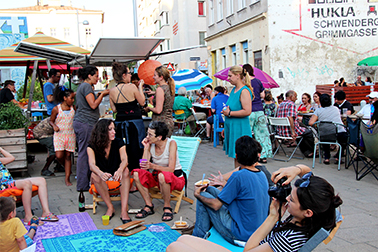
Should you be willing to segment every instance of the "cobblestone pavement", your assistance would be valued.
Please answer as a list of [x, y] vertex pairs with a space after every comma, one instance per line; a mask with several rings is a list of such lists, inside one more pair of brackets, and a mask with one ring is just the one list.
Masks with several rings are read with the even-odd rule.
[[[337, 165], [333, 165], [333, 159], [330, 165], [319, 164], [318, 158], [313, 172], [317, 175], [323, 177], [329, 181], [340, 195], [344, 202], [340, 209], [345, 218], [334, 239], [327, 245], [322, 244], [314, 251], [378, 251], [378, 237], [377, 233], [378, 227], [378, 181], [370, 174], [360, 181], [356, 180], [353, 168], [337, 170]], [[193, 198], [194, 183], [202, 178], [203, 172], [209, 177], [211, 173], [216, 174], [218, 170], [224, 173], [232, 169], [234, 162], [232, 158], [226, 157], [221, 146], [214, 148], [211, 143], [203, 142], [200, 146], [189, 177], [188, 186], [188, 196]], [[48, 186], [50, 210], [56, 214], [66, 214], [78, 212], [78, 194], [76, 190], [76, 182], [74, 178], [76, 171], [76, 162], [71, 179], [74, 185], [67, 188], [64, 183], [64, 173], [57, 173], [55, 177], [46, 177]], [[122, 224], [118, 217], [120, 213], [120, 202], [113, 202], [117, 213], [108, 226], [102, 226], [101, 217], [106, 211], [106, 205], [100, 204], [97, 209], [97, 214], [93, 214], [91, 210], [87, 210], [97, 227], [101, 229], [113, 228]], [[40, 176], [40, 171], [45, 163], [46, 153], [37, 146], [31, 145], [28, 152], [35, 155], [35, 162], [29, 165], [29, 176]], [[179, 220], [180, 216], [191, 224], [195, 221], [195, 201], [193, 205], [183, 201], [179, 213], [174, 216], [174, 220]], [[287, 163], [268, 159], [267, 169], [272, 172], [279, 168], [301, 163], [312, 166], [312, 159], [306, 159], [302, 160], [294, 159]], [[146, 224], [161, 222], [163, 204], [162, 200], [154, 199], [155, 213], [145, 219]], [[138, 192], [130, 195], [129, 208], [140, 208], [144, 206], [143, 200]], [[38, 197], [33, 197], [32, 207], [36, 215], [41, 216], [41, 209]], [[86, 204], [91, 204], [92, 196], [86, 192]], [[18, 208], [17, 216], [23, 218], [23, 208]], [[171, 202], [173, 208], [176, 202]], [[171, 220], [168, 225], [174, 225]], [[134, 219], [134, 215], [129, 215]]]

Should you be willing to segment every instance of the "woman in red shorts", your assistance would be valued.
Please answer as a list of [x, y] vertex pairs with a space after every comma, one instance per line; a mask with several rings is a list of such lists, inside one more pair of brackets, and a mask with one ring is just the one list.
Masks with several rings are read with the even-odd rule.
[[[153, 187], [158, 186], [162, 194], [164, 202], [162, 221], [169, 221], [173, 219], [173, 213], [170, 204], [170, 195], [173, 190], [182, 190], [185, 185], [185, 174], [182, 170], [178, 157], [177, 150], [177, 145], [175, 141], [167, 137], [169, 130], [167, 125], [163, 122], [156, 122], [151, 123], [149, 126], [147, 136], [142, 142], [144, 148], [143, 159], [148, 160], [140, 162], [140, 169], [134, 169], [133, 171], [135, 183], [145, 202], [145, 206], [136, 216], [136, 218], [144, 218], [150, 215], [154, 214], [154, 206], [150, 197], [148, 189]], [[151, 169], [152, 173], [148, 170]]]

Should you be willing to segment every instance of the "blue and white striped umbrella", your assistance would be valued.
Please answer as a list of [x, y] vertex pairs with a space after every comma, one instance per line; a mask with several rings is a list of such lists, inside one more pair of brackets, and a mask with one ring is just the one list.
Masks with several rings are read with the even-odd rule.
[[175, 82], [175, 87], [176, 93], [180, 87], [185, 87], [187, 91], [193, 90], [197, 90], [207, 85], [208, 84], [212, 83], [212, 79], [203, 73], [198, 70], [194, 69], [181, 69], [183, 70], [179, 70], [175, 73], [172, 76]]

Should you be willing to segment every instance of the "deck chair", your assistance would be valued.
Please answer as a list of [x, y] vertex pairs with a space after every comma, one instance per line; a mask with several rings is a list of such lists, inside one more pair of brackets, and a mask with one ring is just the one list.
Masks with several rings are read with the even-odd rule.
[[215, 114], [213, 116], [213, 147], [217, 147], [215, 146], [219, 145], [219, 133], [223, 131], [224, 129], [225, 128], [221, 127], [220, 128], [219, 115]]
[[197, 116], [196, 115], [193, 107], [191, 108], [190, 109], [195, 119], [196, 123], [200, 128], [197, 132], [194, 137], [198, 137], [199, 136], [206, 131], [206, 125], [207, 121], [205, 120], [199, 121]]
[[[108, 180], [107, 182], [111, 201], [121, 201], [120, 193], [118, 187], [119, 189], [119, 183], [113, 181], [113, 183], [108, 183]], [[91, 184], [91, 189], [90, 187], [89, 193], [92, 194], [93, 198], [93, 206], [92, 204], [93, 210], [93, 214], [96, 214], [96, 209], [97, 205], [99, 202], [103, 202], [103, 200], [100, 195], [95, 188], [94, 184]], [[130, 188], [131, 188], [133, 181], [133, 180], [134, 179], [130, 178]]]
[[[177, 119], [174, 117], [173, 119], [174, 123], [179, 125], [178, 130], [172, 133], [175, 135], [185, 135], [185, 129], [188, 123], [185, 116], [184, 115], [184, 119]], [[184, 110], [176, 110], [174, 111], [175, 115], [178, 115], [185, 114]]]
[[351, 118], [347, 117], [347, 125], [349, 133], [349, 135], [347, 143], [346, 154], [346, 158], [345, 167], [346, 169], [353, 165], [354, 169], [357, 164], [358, 166], [358, 162], [354, 162], [360, 158], [358, 156], [360, 152], [360, 124], [361, 118], [355, 119], [357, 120], [352, 120]]
[[[313, 153], [317, 153], [316, 152], [318, 145], [320, 150], [321, 149], [320, 145], [323, 144], [334, 144], [339, 146], [339, 154], [338, 169], [340, 172], [340, 167], [342, 152], [341, 150], [342, 148], [340, 144], [337, 139], [338, 130], [338, 126], [346, 128], [345, 129], [347, 133], [348, 131], [347, 127], [343, 124], [336, 123], [329, 121], [319, 121], [314, 123], [314, 126], [316, 126], [317, 132], [317, 136], [319, 140], [319, 141], [315, 143], [314, 149]], [[316, 167], [315, 166], [315, 163], [316, 155], [314, 155], [313, 158], [313, 163], [312, 168]], [[319, 156], [319, 163], [321, 163], [322, 155], [320, 151], [319, 150], [320, 155]]]
[[[175, 140], [177, 144], [179, 160], [183, 170], [186, 174], [187, 178], [188, 178], [198, 149], [201, 139], [197, 137], [190, 137], [172, 136], [171, 139]], [[174, 211], [174, 213], [178, 213], [182, 200], [183, 200], [193, 205], [193, 200], [185, 196], [184, 197], [186, 188], [182, 188], [184, 189], [180, 191], [174, 190], [171, 194], [171, 201], [177, 201]], [[153, 198], [162, 199], [162, 195], [157, 186], [149, 189], [150, 196]]]
[[[292, 139], [294, 138], [290, 137], [281, 136], [276, 133], [275, 132], [274, 138], [278, 141], [279, 145], [273, 155], [272, 159], [279, 161], [289, 162], [292, 158], [295, 158], [300, 159], [304, 159], [304, 155], [301, 151], [302, 157], [294, 157], [294, 155], [297, 150], [303, 139], [301, 136], [297, 136], [297, 139], [299, 139], [299, 141], [297, 145], [290, 156], [288, 155], [282, 145], [283, 140], [294, 140]], [[269, 125], [274, 126], [278, 126], [291, 127], [290, 123], [287, 117], [282, 118], [274, 117], [268, 117]], [[281, 148], [285, 155], [285, 156], [289, 158], [287, 160], [274, 158], [278, 152]]]
[[378, 154], [377, 150], [378, 140], [378, 125], [373, 126], [369, 126], [364, 123], [361, 120], [360, 124], [360, 128], [363, 141], [364, 141], [365, 149], [364, 153], [358, 155], [364, 157], [359, 159], [363, 162], [363, 166], [359, 169], [357, 160], [355, 168], [356, 178], [358, 181], [370, 173], [378, 180], [377, 174], [374, 173], [378, 171]]

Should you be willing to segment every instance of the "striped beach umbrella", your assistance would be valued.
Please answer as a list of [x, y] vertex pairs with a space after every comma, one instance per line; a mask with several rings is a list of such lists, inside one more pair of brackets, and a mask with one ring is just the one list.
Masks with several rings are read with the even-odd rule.
[[200, 88], [212, 83], [212, 79], [203, 73], [198, 70], [194, 69], [181, 69], [183, 70], [179, 70], [175, 73], [172, 76], [175, 82], [175, 87], [176, 93], [180, 87], [185, 87], [187, 91], [196, 90], [200, 89]]

